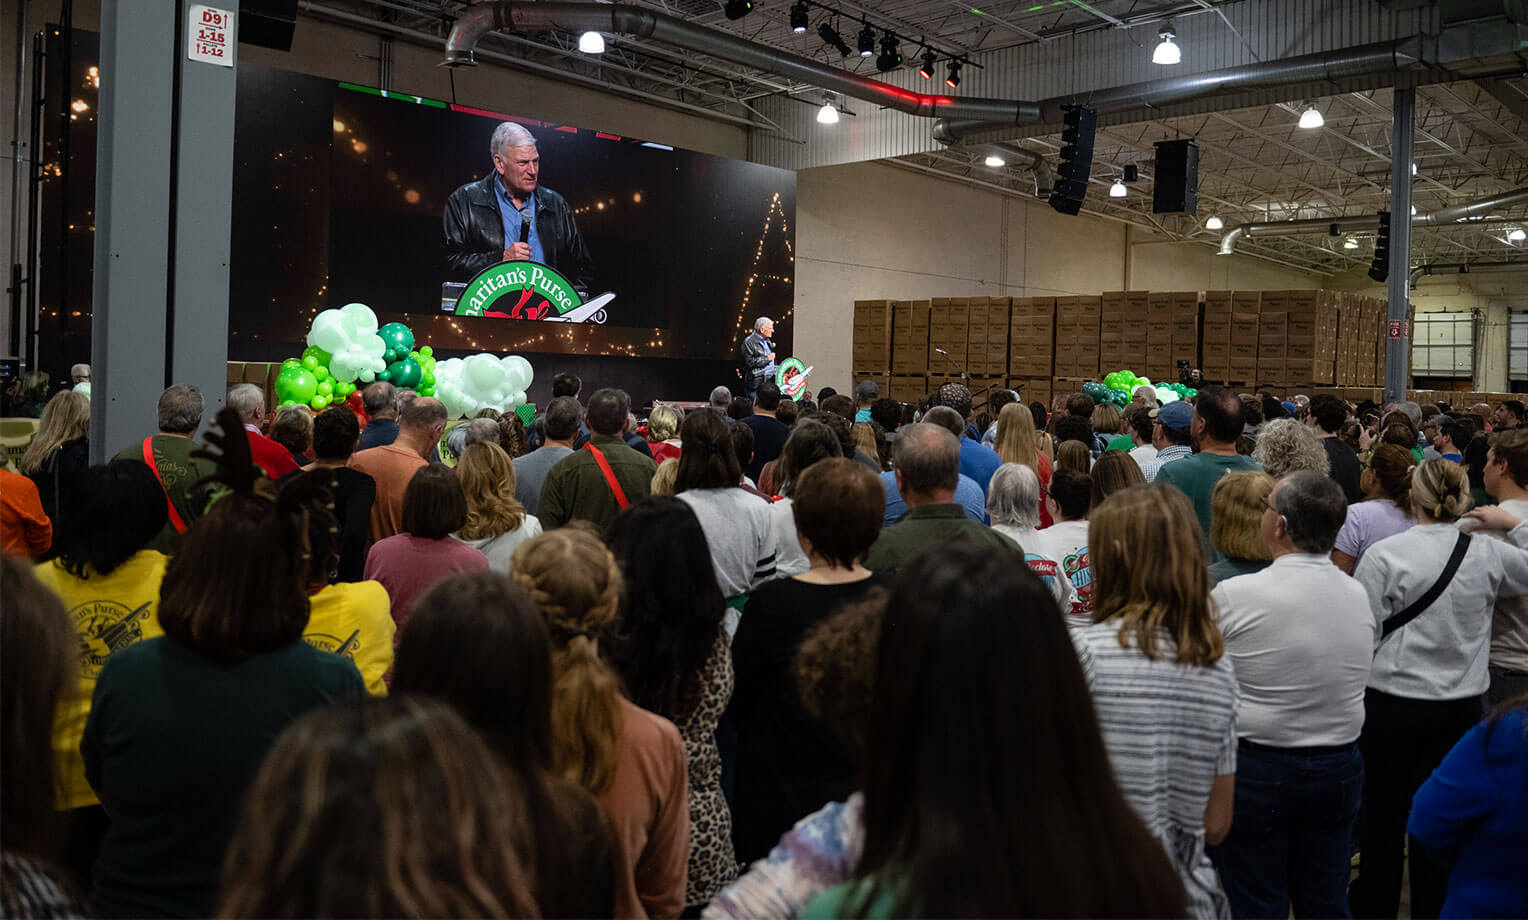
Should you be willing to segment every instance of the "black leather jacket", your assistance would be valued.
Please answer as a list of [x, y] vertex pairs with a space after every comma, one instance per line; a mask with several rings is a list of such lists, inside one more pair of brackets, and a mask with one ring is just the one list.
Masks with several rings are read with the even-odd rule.
[[750, 392], [757, 390], [758, 385], [766, 380], [766, 368], [770, 361], [769, 355], [774, 351], [773, 342], [751, 331], [742, 343], [741, 350], [742, 362], [744, 366], [744, 377]]
[[[483, 179], [463, 185], [448, 198], [443, 217], [445, 259], [453, 280], [466, 282], [486, 268], [503, 260], [505, 246], [503, 221], [494, 186], [496, 174], [491, 172]], [[570, 207], [561, 195], [543, 185], [535, 190], [537, 231], [547, 264], [570, 280], [581, 295], [587, 297], [592, 292], [594, 265]]]

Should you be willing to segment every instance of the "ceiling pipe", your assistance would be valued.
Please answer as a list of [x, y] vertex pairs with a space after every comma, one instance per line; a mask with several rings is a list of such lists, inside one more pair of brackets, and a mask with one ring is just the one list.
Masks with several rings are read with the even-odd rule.
[[[1223, 234], [1218, 255], [1233, 255], [1238, 242], [1244, 238], [1325, 233], [1335, 236], [1348, 232], [1378, 229], [1379, 217], [1375, 214], [1350, 217], [1328, 218], [1243, 224], [1231, 227]], [[1457, 228], [1459, 221], [1528, 200], [1528, 187], [1450, 207], [1423, 215], [1411, 216], [1412, 227]], [[1468, 225], [1506, 223], [1507, 221], [1476, 219]]]
[[1420, 277], [1447, 273], [1467, 274], [1476, 271], [1490, 270], [1495, 271], [1521, 271], [1528, 270], [1528, 261], [1509, 262], [1500, 261], [1496, 262], [1456, 263], [1431, 264], [1414, 267], [1409, 274], [1409, 288], [1416, 289]]
[[1035, 197], [1040, 198], [1048, 198], [1054, 188], [1054, 170], [1048, 159], [1042, 154], [1020, 147], [1000, 144], [993, 147], [1008, 163], [1028, 168], [1033, 173], [1035, 188]]

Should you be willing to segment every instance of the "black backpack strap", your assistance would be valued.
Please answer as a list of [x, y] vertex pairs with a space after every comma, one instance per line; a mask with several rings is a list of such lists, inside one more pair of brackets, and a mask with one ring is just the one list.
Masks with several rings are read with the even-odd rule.
[[1422, 596], [1400, 613], [1384, 621], [1382, 625], [1381, 641], [1413, 620], [1432, 605], [1452, 581], [1458, 570], [1466, 553], [1470, 540], [1470, 535], [1460, 532], [1453, 551], [1437, 581]]

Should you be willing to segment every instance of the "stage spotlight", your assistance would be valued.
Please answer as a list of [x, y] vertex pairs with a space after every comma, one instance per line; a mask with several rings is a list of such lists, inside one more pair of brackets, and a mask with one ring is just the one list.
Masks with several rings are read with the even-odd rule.
[[880, 44], [880, 52], [876, 62], [877, 69], [882, 72], [888, 72], [897, 68], [903, 63], [903, 58], [899, 51], [899, 42], [893, 33], [888, 32], [883, 35]]
[[1308, 102], [1305, 110], [1301, 115], [1299, 119], [1298, 126], [1303, 129], [1312, 129], [1321, 128], [1324, 124], [1324, 118], [1314, 102]]
[[1117, 178], [1110, 188], [1109, 193], [1109, 197], [1114, 198], [1122, 198], [1128, 195], [1127, 187], [1121, 179]]
[[600, 33], [595, 31], [586, 31], [579, 37], [578, 48], [581, 53], [596, 55], [604, 53], [606, 49], [605, 41]]
[[1222, 219], [1217, 216], [1210, 216], [1205, 224], [1206, 230], [1219, 230], [1224, 227]]
[[858, 35], [858, 39], [857, 44], [859, 53], [861, 57], [871, 57], [875, 52], [876, 39], [874, 30], [866, 21]]
[[809, 23], [809, 10], [807, 5], [803, 0], [799, 0], [792, 7], [789, 14], [791, 27], [794, 33], [801, 34], [806, 33]]
[[753, 8], [753, 3], [749, 0], [727, 0], [724, 7], [724, 15], [730, 20], [737, 20], [742, 18], [749, 14]]
[[1170, 24], [1161, 29], [1159, 33], [1160, 43], [1155, 47], [1152, 58], [1153, 63], [1159, 65], [1174, 65], [1181, 62], [1181, 48], [1174, 43], [1175, 33]]
[[1006, 165], [1006, 161], [1000, 156], [996, 154], [990, 154], [985, 157], [984, 162], [986, 166], [994, 168], [1000, 168]]
[[922, 56], [922, 64], [919, 70], [919, 74], [922, 78], [927, 80], [932, 78], [936, 64], [936, 57], [932, 51], [926, 49]]
[[836, 49], [843, 58], [850, 54], [850, 50], [838, 31], [825, 20], [818, 26], [818, 34], [825, 44]]
[[947, 86], [953, 89], [958, 87], [961, 81], [960, 73], [961, 67], [961, 62], [957, 60], [951, 60], [948, 65], [948, 74], [945, 81]]

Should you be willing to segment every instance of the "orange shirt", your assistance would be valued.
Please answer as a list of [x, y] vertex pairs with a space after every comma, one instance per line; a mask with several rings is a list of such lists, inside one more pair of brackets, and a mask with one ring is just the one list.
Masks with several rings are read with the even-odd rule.
[[53, 536], [52, 524], [42, 507], [36, 485], [27, 477], [0, 468], [0, 551], [15, 556], [36, 560], [50, 548]]
[[683, 743], [674, 724], [623, 699], [620, 703], [622, 726], [617, 743], [617, 762], [614, 777], [597, 799], [611, 826], [614, 851], [614, 916], [620, 918], [676, 918], [684, 910], [690, 836], [687, 770]]
[[407, 487], [414, 474], [429, 463], [414, 450], [391, 444], [356, 452], [350, 462], [350, 467], [369, 475], [376, 481], [376, 496], [372, 505], [370, 538], [373, 543], [402, 532], [401, 517], [403, 498]]

